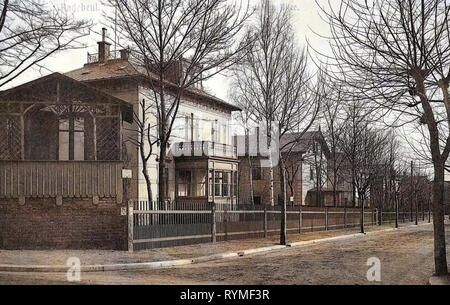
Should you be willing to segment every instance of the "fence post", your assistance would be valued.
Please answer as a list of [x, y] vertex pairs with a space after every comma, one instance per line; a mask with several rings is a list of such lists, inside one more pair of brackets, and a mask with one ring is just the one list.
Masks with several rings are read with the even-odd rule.
[[215, 202], [213, 202], [211, 208], [211, 240], [214, 244], [216, 241], [216, 206]]
[[264, 234], [264, 238], [267, 238], [267, 207], [268, 206], [264, 205], [264, 219], [263, 224]]
[[347, 208], [345, 205], [344, 210], [344, 230], [347, 226]]
[[328, 231], [328, 207], [325, 207], [325, 230]]
[[133, 252], [134, 250], [133, 244], [134, 234], [134, 226], [133, 222], [134, 218], [134, 210], [133, 201], [131, 200], [129, 200], [127, 206], [128, 204], [128, 248], [128, 252]]
[[300, 206], [299, 217], [299, 234], [301, 234], [302, 230], [302, 209]]
[[225, 205], [224, 214], [223, 213], [224, 217], [225, 240], [226, 242], [228, 239], [228, 212], [227, 214], [228, 205]]

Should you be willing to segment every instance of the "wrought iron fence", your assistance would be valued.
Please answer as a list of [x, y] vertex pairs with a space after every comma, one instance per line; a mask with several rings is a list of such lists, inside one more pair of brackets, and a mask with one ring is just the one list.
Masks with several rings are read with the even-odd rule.
[[[280, 206], [240, 205], [182, 202], [150, 203], [146, 201], [139, 201], [134, 204], [132, 219], [133, 236], [132, 237], [134, 250], [148, 249], [227, 240], [266, 237], [280, 233], [281, 210]], [[341, 229], [360, 226], [361, 212], [359, 208], [323, 208], [301, 207], [287, 207], [287, 230], [289, 234], [318, 231]], [[368, 209], [364, 213], [365, 225], [373, 225], [377, 223], [377, 216], [374, 210]]]

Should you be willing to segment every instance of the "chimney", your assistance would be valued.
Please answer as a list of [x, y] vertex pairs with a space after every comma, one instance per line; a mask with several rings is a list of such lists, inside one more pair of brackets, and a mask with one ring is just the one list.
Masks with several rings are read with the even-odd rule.
[[106, 41], [106, 36], [107, 30], [106, 28], [102, 28], [102, 41], [98, 42], [98, 61], [101, 62], [107, 62], [110, 56], [110, 48], [111, 44], [107, 42]]
[[123, 60], [128, 60], [129, 58], [130, 51], [127, 49], [124, 49], [120, 50], [120, 58]]

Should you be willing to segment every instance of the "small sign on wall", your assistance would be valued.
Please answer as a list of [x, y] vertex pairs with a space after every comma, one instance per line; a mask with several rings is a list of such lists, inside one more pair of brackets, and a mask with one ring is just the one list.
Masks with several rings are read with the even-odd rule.
[[122, 169], [122, 178], [125, 179], [132, 179], [132, 170], [130, 169]]
[[121, 207], [121, 216], [126, 216], [127, 214], [127, 208], [125, 207]]

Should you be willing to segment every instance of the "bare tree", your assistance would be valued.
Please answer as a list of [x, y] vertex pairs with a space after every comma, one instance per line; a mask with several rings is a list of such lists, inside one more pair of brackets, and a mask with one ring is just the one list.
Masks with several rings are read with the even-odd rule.
[[[358, 196], [358, 204], [361, 209], [361, 233], [364, 233], [364, 211], [370, 197], [370, 190], [380, 177], [383, 177], [386, 162], [387, 134], [378, 130], [371, 126], [363, 113], [363, 111], [355, 102], [347, 112], [348, 116], [343, 125], [338, 146], [340, 151], [342, 151], [351, 168], [351, 173], [350, 177], [354, 193], [356, 192]], [[356, 205], [355, 193], [352, 200], [355, 207]]]
[[340, 130], [340, 136], [338, 139], [337, 146], [339, 151], [343, 153], [343, 162], [346, 162], [349, 168], [346, 169], [351, 173], [345, 173], [341, 176], [347, 183], [351, 183], [352, 187], [352, 206], [356, 208], [357, 189], [356, 180], [358, 160], [358, 153], [362, 139], [361, 131], [369, 124], [367, 120], [367, 114], [359, 103], [354, 101], [355, 102], [349, 102], [345, 107], [344, 111], [345, 118], [340, 124], [339, 128]]
[[133, 112], [133, 120], [135, 124], [135, 127], [128, 129], [135, 133], [138, 137], [130, 136], [127, 140], [139, 149], [139, 154], [142, 164], [142, 173], [146, 182], [147, 195], [150, 203], [153, 201], [153, 194], [151, 186], [151, 179], [149, 173], [149, 160], [154, 154], [153, 147], [158, 141], [158, 137], [153, 131], [155, 131], [157, 127], [150, 119], [152, 111], [153, 104], [148, 102], [144, 99], [139, 102], [139, 113]]
[[0, 6], [0, 87], [2, 87], [15, 79], [30, 68], [34, 67], [38, 67], [42, 68], [41, 62], [57, 52], [69, 49], [85, 47], [79, 42], [79, 38], [88, 35], [91, 23], [85, 20], [77, 20], [67, 12], [57, 7], [34, 0], [2, 0]]
[[253, 174], [253, 159], [251, 155], [249, 150], [250, 140], [250, 131], [253, 127], [252, 112], [252, 106], [247, 103], [251, 102], [239, 93], [241, 92], [233, 90], [234, 85], [232, 85], [230, 90], [229, 95], [236, 105], [239, 105], [242, 111], [238, 112], [236, 116], [236, 120], [241, 123], [244, 130], [244, 138], [245, 154], [247, 155], [249, 184], [250, 186], [250, 200], [252, 205], [254, 205], [254, 197]]
[[381, 172], [371, 188], [371, 203], [375, 207], [377, 207], [378, 213], [378, 224], [382, 226], [383, 220], [383, 212], [386, 211], [389, 213], [396, 209], [396, 194], [398, 191], [397, 179], [402, 176], [398, 172], [398, 171], [403, 163], [400, 147], [397, 135], [394, 129], [387, 131], [384, 155], [384, 164], [381, 169], [384, 172]]
[[[223, 71], [241, 59], [247, 49], [250, 40], [245, 38], [240, 39], [239, 35], [252, 11], [246, 1], [208, 0], [108, 0], [109, 4], [117, 10], [117, 16], [107, 16], [110, 23], [116, 25], [119, 33], [121, 45], [130, 47], [132, 56], [139, 66], [144, 68], [148, 76], [155, 76], [157, 80], [150, 83], [151, 89], [156, 94], [150, 94], [154, 105], [157, 124], [159, 150], [158, 165], [158, 197], [160, 201], [164, 200], [167, 196], [166, 192], [168, 147], [173, 127], [176, 120], [181, 98], [186, 90], [196, 85]], [[176, 81], [172, 77], [173, 68], [177, 63], [182, 65], [182, 74]]]
[[399, 228], [400, 216], [400, 212], [401, 206], [403, 202], [402, 198], [402, 194], [404, 191], [404, 185], [402, 182], [404, 176], [406, 172], [406, 167], [402, 166], [406, 163], [401, 160], [397, 160], [391, 165], [390, 174], [390, 178], [392, 182], [392, 188], [394, 205], [395, 215], [395, 228]]
[[[272, 151], [278, 148], [278, 153], [281, 190], [283, 195], [280, 243], [286, 245], [286, 168], [285, 163], [294, 147], [312, 124], [318, 111], [318, 100], [315, 89], [311, 89], [311, 77], [307, 70], [307, 56], [305, 51], [298, 48], [291, 22], [291, 8], [287, 6], [275, 7], [270, 0], [264, 0], [259, 8], [256, 18], [249, 30], [256, 36], [246, 57], [235, 69], [234, 78], [234, 90], [238, 91], [240, 96], [247, 105], [251, 106], [251, 112], [253, 120], [261, 125], [264, 132], [268, 150]], [[274, 206], [274, 165], [271, 152], [269, 153], [270, 191], [270, 204]], [[278, 147], [273, 147], [273, 142], [280, 143], [281, 138], [291, 132], [298, 132], [295, 137], [285, 141]]]
[[[285, 85], [287, 74], [286, 68], [294, 69], [299, 73], [299, 77], [304, 77], [306, 66], [305, 54], [293, 57], [297, 51], [294, 46], [290, 10], [288, 6], [283, 6], [278, 9], [268, 0], [264, 0], [258, 10], [257, 15], [254, 19], [249, 32], [253, 32], [255, 38], [246, 57], [234, 70], [234, 78], [233, 87], [242, 100], [241, 104], [248, 105], [254, 121], [262, 125], [265, 130], [268, 150], [272, 149], [272, 138], [275, 134], [274, 125], [283, 119], [288, 120], [287, 113], [281, 114], [281, 110], [284, 101]], [[271, 206], [275, 205], [274, 192], [274, 177], [273, 166], [270, 166], [270, 202]], [[291, 61], [297, 60], [295, 67], [290, 67], [287, 63], [290, 57]], [[276, 117], [280, 115], [285, 117]]]
[[[317, 207], [321, 207], [324, 203], [323, 198], [323, 187], [326, 185], [328, 176], [328, 165], [327, 161], [324, 157], [324, 153], [322, 145], [322, 140], [318, 134], [314, 134], [311, 145], [311, 151], [307, 153], [303, 156], [304, 164], [309, 166], [311, 170], [311, 179], [314, 185], [315, 194], [315, 203]], [[320, 133], [320, 127], [319, 130]]]
[[297, 179], [298, 174], [301, 169], [302, 163], [295, 159], [296, 158], [291, 158], [287, 160], [286, 160], [285, 164], [286, 168], [286, 179], [287, 187], [289, 187], [290, 194], [294, 194], [292, 195], [295, 196], [295, 184], [298, 180]]
[[332, 186], [333, 198], [333, 206], [337, 207], [338, 204], [337, 199], [337, 187], [342, 184], [341, 181], [340, 173], [344, 163], [344, 159], [340, 153], [339, 155], [338, 146], [340, 133], [343, 126], [340, 122], [342, 121], [342, 114], [343, 108], [342, 97], [343, 91], [337, 86], [332, 86], [334, 87], [327, 90], [331, 90], [331, 94], [329, 94], [327, 99], [323, 102], [323, 121], [325, 121], [325, 133], [324, 135], [330, 148], [330, 159], [328, 163], [329, 174], [326, 175], [328, 183]]
[[450, 7], [447, 1], [435, 0], [388, 1], [384, 0], [362, 1], [354, 0], [344, 0], [339, 7], [323, 8], [322, 13], [331, 26], [331, 44], [333, 55], [328, 59], [337, 63], [334, 67], [335, 76], [354, 88], [361, 95], [370, 100], [374, 108], [379, 110], [392, 118], [392, 126], [416, 121], [427, 126], [432, 162], [434, 170], [433, 199], [435, 258], [435, 271], [437, 275], [448, 274], [446, 254], [443, 209], [444, 165], [450, 152], [450, 102], [448, 89], [450, 81], [450, 35], [449, 19]]

